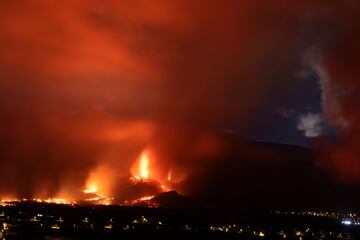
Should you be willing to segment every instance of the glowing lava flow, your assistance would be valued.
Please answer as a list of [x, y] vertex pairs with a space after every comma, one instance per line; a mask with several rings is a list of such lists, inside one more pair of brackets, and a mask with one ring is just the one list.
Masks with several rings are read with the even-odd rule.
[[153, 195], [149, 195], [151, 196], [146, 196], [133, 200], [123, 202], [121, 205], [126, 206], [144, 206], [152, 208], [155, 208], [161, 206], [157, 203], [152, 201], [152, 200], [155, 196]]
[[83, 192], [87, 194], [91, 194], [91, 193], [95, 194], [97, 191], [98, 190], [96, 185], [91, 185], [87, 187]]
[[20, 202], [30, 202], [45, 203], [58, 204], [62, 204], [71, 205], [76, 204], [76, 201], [74, 200], [59, 198], [48, 198], [46, 199], [34, 198], [32, 199], [4, 199], [0, 201], [0, 206], [10, 206]]
[[174, 176], [176, 172], [171, 169], [167, 172], [161, 171], [160, 167], [155, 165], [160, 161], [156, 161], [154, 152], [150, 149], [144, 149], [134, 163], [131, 169], [130, 184], [133, 184], [135, 190], [140, 187], [151, 189], [147, 192], [139, 192], [140, 196], [136, 199], [127, 200], [122, 203], [113, 198], [110, 190], [112, 186], [107, 179], [109, 176], [113, 176], [110, 168], [106, 167], [98, 167], [90, 173], [84, 187], [81, 190], [82, 194], [76, 198], [67, 199], [62, 197], [51, 198], [17, 199], [0, 199], [0, 206], [14, 205], [18, 202], [23, 202], [30, 201], [42, 203], [65, 204], [91, 204], [108, 205], [112, 204], [129, 205], [136, 205], [152, 207], [156, 207], [159, 205], [152, 200], [156, 195], [162, 192], [170, 191], [175, 179]]
[[98, 188], [96, 183], [93, 182], [95, 181], [88, 181], [87, 186], [83, 192], [84, 193], [88, 195], [87, 198], [83, 199], [82, 200], [82, 201], [89, 202], [93, 204], [108, 205], [112, 204], [114, 198], [110, 197], [106, 197], [98, 193]]
[[153, 195], [151, 196], [145, 196], [138, 199], [142, 201], [147, 201], [152, 199], [156, 196]]

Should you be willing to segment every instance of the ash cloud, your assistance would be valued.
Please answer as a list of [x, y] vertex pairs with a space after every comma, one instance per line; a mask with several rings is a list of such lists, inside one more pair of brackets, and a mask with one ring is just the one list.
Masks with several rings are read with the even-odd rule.
[[[0, 52], [0, 108], [1, 152], [0, 156], [1, 176], [0, 192], [4, 195], [31, 196], [42, 195], [47, 196], [59, 193], [72, 196], [83, 187], [91, 171], [99, 166], [119, 170], [112, 174], [115, 180], [129, 173], [132, 162], [144, 148], [151, 147], [157, 154], [156, 166], [158, 172], [165, 177], [169, 169], [175, 169], [179, 179], [201, 175], [210, 164], [222, 164], [212, 159], [228, 154], [226, 144], [213, 133], [219, 129], [235, 129], [240, 135], [251, 122], [261, 120], [261, 107], [274, 98], [287, 98], [302, 81], [295, 75], [305, 67], [302, 58], [303, 53], [317, 45], [330, 54], [324, 66], [329, 73], [330, 82], [337, 82], [347, 88], [358, 87], [352, 77], [341, 77], [341, 73], [354, 70], [353, 54], [348, 48], [347, 35], [337, 37], [338, 32], [347, 31], [356, 38], [355, 26], [347, 30], [348, 22], [356, 21], [338, 13], [339, 9], [348, 8], [348, 2], [329, 3], [325, 1], [298, 1], [290, 3], [276, 0], [265, 3], [261, 1], [154, 1], [63, 1], [59, 3], [32, 0], [24, 2], [4, 1], [0, 2]], [[349, 113], [351, 126], [357, 125], [357, 119], [348, 110], [358, 95], [353, 92], [339, 100], [343, 112]], [[345, 130], [340, 130], [348, 146], [353, 146], [357, 135]], [[331, 59], [349, 59], [349, 64], [335, 67]], [[334, 34], [340, 48], [327, 50], [328, 42], [334, 42]], [[115, 182], [109, 188], [116, 192], [121, 186]], [[349, 44], [357, 49], [356, 41]], [[338, 159], [333, 161], [336, 169]]]

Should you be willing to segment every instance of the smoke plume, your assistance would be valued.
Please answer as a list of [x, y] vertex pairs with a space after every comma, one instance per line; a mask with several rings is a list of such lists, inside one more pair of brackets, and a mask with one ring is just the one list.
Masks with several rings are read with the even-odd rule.
[[[0, 130], [0, 195], [25, 197], [72, 196], [81, 191], [92, 176], [102, 179], [103, 194], [124, 196], [121, 179], [129, 174], [133, 164], [145, 148], [155, 152], [150, 166], [157, 179], [165, 180], [171, 170], [174, 185], [189, 194], [192, 189], [183, 185], [205, 172], [210, 167], [222, 165], [221, 160], [232, 154], [223, 138], [216, 134], [222, 129], [233, 129], [240, 135], [252, 124], [261, 118], [261, 109], [270, 99], [289, 96], [303, 82], [298, 73], [308, 66], [303, 60], [304, 53], [315, 49], [328, 76], [327, 85], [323, 88], [325, 99], [323, 104], [328, 119], [337, 127], [341, 116], [349, 123], [347, 127], [339, 127], [339, 142], [330, 152], [330, 162], [323, 162], [345, 180], [359, 180], [360, 165], [357, 160], [360, 118], [358, 102], [360, 85], [357, 79], [360, 73], [356, 65], [359, 61], [359, 1], [284, 1], [280, 0], [262, 1], [258, 0], [244, 1], [226, 0], [220, 1], [146, 0], [124, 1], [51, 1], [33, 0], [23, 2], [3, 0], [0, 4]], [[340, 109], [333, 113], [334, 100]]]

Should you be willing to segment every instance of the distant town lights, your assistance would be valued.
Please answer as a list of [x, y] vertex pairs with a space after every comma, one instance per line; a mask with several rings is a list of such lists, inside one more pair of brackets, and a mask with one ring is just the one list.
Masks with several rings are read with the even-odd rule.
[[342, 224], [345, 225], [351, 225], [354, 223], [352, 221], [348, 220], [342, 220]]

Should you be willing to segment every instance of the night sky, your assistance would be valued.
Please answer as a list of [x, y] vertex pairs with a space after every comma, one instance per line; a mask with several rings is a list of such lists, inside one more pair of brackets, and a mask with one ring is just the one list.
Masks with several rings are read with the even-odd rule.
[[[232, 169], [247, 168], [257, 176], [255, 187], [271, 177], [271, 173], [256, 175], [257, 168], [262, 169], [271, 161], [274, 173], [282, 175], [284, 181], [298, 168], [304, 173], [294, 185], [300, 182], [310, 186], [309, 179], [320, 173], [339, 190], [357, 186], [360, 182], [359, 142], [360, 138], [360, 74], [358, 66], [360, 59], [360, 2], [356, 0], [312, 1], [256, 0], [238, 1], [234, 0], [212, 1], [163, 0], [105, 1], [88, 0], [51, 2], [43, 0], [15, 1], [2, 0], [0, 7], [0, 197], [54, 197], [75, 198], [90, 184], [96, 184], [100, 195], [125, 197], [131, 190], [124, 179], [136, 172], [139, 157], [145, 152], [149, 154], [149, 179], [161, 183], [165, 182], [170, 172], [174, 175], [168, 185], [184, 194], [195, 195], [202, 192], [209, 197], [214, 169], [222, 169], [216, 176], [227, 176], [226, 181], [244, 183], [246, 178], [237, 178]], [[252, 146], [254, 142], [282, 143], [285, 149], [263, 146]], [[290, 145], [298, 146], [293, 155], [285, 154]], [[286, 170], [277, 172], [277, 158]], [[294, 160], [298, 150], [307, 158]]]
[[[297, 87], [291, 94], [283, 94], [286, 96], [276, 96], [268, 102], [260, 109], [262, 121], [258, 121], [249, 127], [248, 139], [258, 140], [305, 146], [309, 147], [311, 140], [322, 135], [329, 137], [335, 137], [334, 131], [329, 124], [324, 115], [321, 103], [321, 91], [319, 83], [319, 77], [316, 72], [310, 70], [307, 74], [300, 76], [302, 79], [302, 84]], [[312, 129], [316, 129], [313, 134], [306, 133], [306, 129], [300, 127], [303, 119], [313, 115], [319, 116], [320, 120], [308, 126], [308, 133]]]

